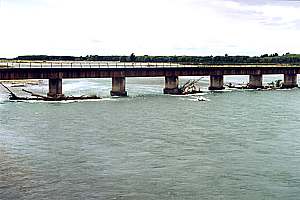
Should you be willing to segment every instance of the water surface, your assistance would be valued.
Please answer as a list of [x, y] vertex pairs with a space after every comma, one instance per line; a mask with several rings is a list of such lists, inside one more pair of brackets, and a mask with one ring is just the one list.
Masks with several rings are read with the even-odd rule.
[[[211, 199], [299, 199], [300, 191], [300, 134], [300, 109], [299, 104], [300, 90], [296, 89], [283, 91], [238, 91], [209, 93], [205, 95], [209, 102], [201, 102], [193, 101], [193, 97], [169, 96], [161, 95], [163, 79], [129, 79], [127, 85], [130, 98], [109, 98], [110, 80], [70, 80], [64, 81], [65, 94], [97, 94], [105, 97], [103, 101], [89, 102], [57, 103], [41, 103], [9, 102], [5, 101], [7, 95], [0, 89], [0, 199]], [[41, 87], [30, 87], [33, 91], [46, 92], [47, 85]], [[245, 82], [245, 78], [228, 77], [230, 81]], [[203, 85], [207, 84], [207, 79], [203, 79]], [[279, 77], [268, 77], [272, 80]]]

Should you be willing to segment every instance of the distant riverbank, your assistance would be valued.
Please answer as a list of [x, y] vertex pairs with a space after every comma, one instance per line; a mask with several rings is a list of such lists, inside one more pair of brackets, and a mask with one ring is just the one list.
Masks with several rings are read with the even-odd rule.
[[98, 61], [129, 62], [157, 62], [174, 63], [197, 64], [251, 64], [251, 63], [256, 64], [266, 63], [273, 64], [300, 64], [300, 54], [294, 54], [288, 53], [281, 55], [277, 53], [269, 54], [264, 54], [260, 56], [250, 56], [242, 55], [232, 56], [228, 55], [220, 56], [167, 56], [155, 56], [147, 55], [137, 56], [133, 53], [127, 56], [123, 55], [104, 56], [96, 55], [90, 55], [77, 57], [75, 56], [59, 56], [37, 55], [33, 55], [19, 56], [15, 58], [6, 60], [23, 61], [85, 61]]

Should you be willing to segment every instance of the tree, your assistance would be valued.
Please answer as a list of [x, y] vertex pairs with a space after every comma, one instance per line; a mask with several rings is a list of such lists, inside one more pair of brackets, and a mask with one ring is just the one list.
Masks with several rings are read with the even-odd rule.
[[130, 56], [130, 62], [134, 62], [136, 59], [136, 57], [134, 53], [133, 52]]
[[268, 54], [264, 54], [260, 56], [263, 58], [268, 57]]

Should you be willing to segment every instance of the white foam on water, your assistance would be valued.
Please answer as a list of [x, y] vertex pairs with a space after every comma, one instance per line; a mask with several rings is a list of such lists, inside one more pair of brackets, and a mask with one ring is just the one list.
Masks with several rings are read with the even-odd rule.
[[233, 92], [233, 90], [229, 89], [225, 88], [227, 89], [221, 90], [212, 90], [214, 91], [208, 90], [210, 93], [220, 93], [229, 92]]
[[209, 94], [207, 93], [197, 93], [193, 94], [189, 94], [186, 96], [204, 96]]
[[198, 100], [198, 98], [190, 98], [192, 99], [187, 99], [187, 100], [195, 102], [208, 102], [212, 100], [206, 98], [202, 100]]
[[168, 96], [175, 97], [188, 97], [188, 95], [170, 95]]
[[179, 98], [182, 100], [187, 101], [185, 100], [196, 102], [204, 102], [208, 101], [206, 102], [212, 101], [210, 99], [206, 98], [202, 95], [203, 96], [197, 96], [193, 95], [195, 96], [185, 96], [189, 98]]
[[176, 95], [170, 95], [168, 96], [177, 97], [190, 97], [197, 96], [195, 97], [200, 96], [204, 96], [209, 94], [205, 92], [206, 93], [200, 93], [190, 94]]
[[34, 103], [39, 103], [56, 104], [63, 104], [76, 103], [91, 102], [95, 102], [112, 101], [117, 101], [117, 99], [115, 98], [103, 98], [101, 99], [93, 99], [77, 100], [72, 100], [56, 101], [47, 101], [39, 100], [41, 101], [35, 100], [10, 100], [10, 102], [16, 102], [29, 103], [36, 104]]
[[8, 94], [7, 94], [3, 92], [2, 94], [0, 90], [0, 92], [0, 104], [3, 103], [8, 100], [9, 97]]
[[276, 89], [276, 91], [291, 91], [293, 89]]

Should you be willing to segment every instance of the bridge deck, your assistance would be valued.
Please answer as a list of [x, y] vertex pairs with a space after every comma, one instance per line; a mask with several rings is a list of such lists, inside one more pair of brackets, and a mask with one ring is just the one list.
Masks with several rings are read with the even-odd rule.
[[179, 94], [178, 81], [178, 76], [211, 76], [209, 90], [217, 90], [225, 88], [224, 87], [223, 75], [250, 75], [250, 80], [249, 84], [251, 87], [258, 88], [262, 87], [262, 76], [265, 74], [284, 74], [284, 88], [290, 88], [297, 87], [297, 74], [300, 74], [300, 66], [292, 65], [212, 65], [183, 65], [171, 63], [119, 63], [113, 62], [109, 63], [89, 62], [81, 63], [54, 62], [56, 63], [43, 62], [39, 63], [5, 63], [0, 68], [0, 80], [34, 79], [49, 79], [49, 91], [48, 96], [55, 98], [59, 98], [63, 96], [62, 89], [62, 79], [89, 78], [112, 78], [112, 85], [111, 96], [128, 96], [125, 87], [126, 77], [165, 77], [165, 83], [164, 94]]
[[4, 67], [0, 67], [0, 80], [29, 79], [50, 79], [61, 78], [59, 79], [70, 78], [74, 79], [77, 78], [103, 78], [126, 77], [153, 77], [176, 76], [199, 76], [222, 75], [252, 75], [275, 74], [300, 74], [300, 65], [242, 65], [183, 65], [171, 63], [119, 63], [113, 62], [109, 63], [97, 62], [87, 62], [83, 63], [73, 62], [74, 63], [60, 62], [51, 63], [47, 62], [43, 62], [39, 63], [4, 63]]

